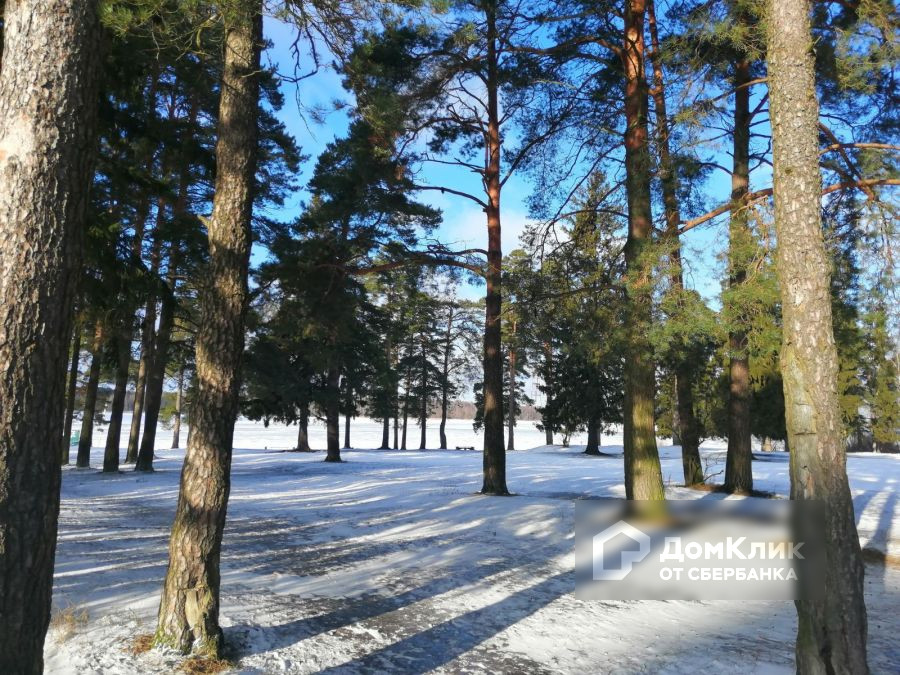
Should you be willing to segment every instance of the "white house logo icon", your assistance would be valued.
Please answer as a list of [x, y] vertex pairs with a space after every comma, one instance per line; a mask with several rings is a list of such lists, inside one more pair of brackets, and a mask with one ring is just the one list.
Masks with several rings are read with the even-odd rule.
[[[649, 536], [627, 523], [621, 520], [593, 537], [592, 541], [593, 563], [593, 580], [616, 581], [624, 579], [631, 571], [634, 564], [641, 561], [649, 554], [651, 546], [651, 540]], [[605, 545], [621, 535], [628, 537], [639, 545], [638, 550], [625, 550], [621, 552], [617, 567], [605, 568], [605, 556], [604, 549]]]

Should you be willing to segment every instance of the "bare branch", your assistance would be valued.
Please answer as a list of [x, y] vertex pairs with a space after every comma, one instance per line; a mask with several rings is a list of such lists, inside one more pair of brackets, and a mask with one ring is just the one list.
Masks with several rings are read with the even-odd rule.
[[[824, 188], [821, 193], [822, 196], [844, 189], [868, 189], [874, 186], [883, 185], [900, 185], [900, 178], [886, 178], [882, 179], [870, 179], [832, 184]], [[732, 211], [733, 203], [726, 203], [707, 213], [687, 221], [683, 221], [677, 233], [682, 234], [720, 215]], [[755, 203], [767, 198], [773, 194], [773, 188], [767, 188], [748, 194], [741, 207], [746, 208]]]

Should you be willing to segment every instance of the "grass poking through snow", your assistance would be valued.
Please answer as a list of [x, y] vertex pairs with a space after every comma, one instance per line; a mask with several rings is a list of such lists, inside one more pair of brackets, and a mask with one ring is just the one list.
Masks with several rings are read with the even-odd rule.
[[89, 617], [86, 609], [81, 608], [76, 605], [68, 605], [57, 610], [51, 618], [50, 624], [50, 628], [54, 635], [55, 640], [59, 643], [67, 642], [79, 629], [88, 624]]

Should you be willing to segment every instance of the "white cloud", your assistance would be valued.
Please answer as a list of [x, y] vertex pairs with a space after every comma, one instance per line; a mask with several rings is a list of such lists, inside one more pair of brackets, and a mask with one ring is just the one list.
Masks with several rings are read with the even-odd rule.
[[[443, 210], [444, 221], [437, 232], [437, 236], [443, 243], [455, 248], [487, 248], [487, 234], [486, 215], [479, 207], [457, 203], [445, 206]], [[506, 209], [501, 208], [501, 243], [504, 254], [520, 247], [519, 237], [524, 231], [530, 220], [522, 210], [511, 207]]]

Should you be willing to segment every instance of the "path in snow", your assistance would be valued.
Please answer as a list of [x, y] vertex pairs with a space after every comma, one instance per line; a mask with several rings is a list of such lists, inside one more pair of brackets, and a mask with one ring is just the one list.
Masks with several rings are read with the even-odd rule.
[[[238, 673], [525, 672], [730, 672], [793, 673], [794, 606], [789, 602], [585, 602], [573, 598], [573, 500], [583, 496], [623, 497], [621, 456], [587, 457], [572, 449], [542, 447], [508, 454], [509, 486], [519, 497], [495, 498], [474, 495], [480, 484], [481, 454], [463, 451], [345, 451], [346, 464], [324, 464], [321, 454], [297, 454], [262, 449], [291, 446], [295, 430], [239, 423], [234, 461], [232, 492], [222, 557], [222, 621]], [[182, 453], [160, 449], [156, 473], [107, 476], [94, 471], [64, 469], [54, 606], [86, 609], [90, 620], [64, 641], [60, 631], [51, 630], [46, 649], [48, 673], [169, 673], [178, 665], [179, 656], [154, 650], [136, 657], [126, 652], [133, 635], [152, 632], [165, 563], [168, 531], [173, 516]], [[900, 456], [853, 455], [848, 461], [863, 545], [892, 555], [900, 552], [896, 490], [900, 469]], [[900, 671], [900, 650], [894, 638], [900, 629], [900, 570], [869, 564], [866, 584], [869, 609], [870, 658], [873, 672]], [[787, 456], [777, 453], [753, 463], [757, 487], [783, 494], [787, 491]], [[678, 448], [661, 450], [669, 498], [723, 498], [674, 486], [681, 472]], [[722, 469], [724, 449], [713, 444], [702, 449], [710, 474]], [[450, 445], [471, 445], [463, 422], [451, 429]], [[377, 425], [357, 424], [362, 439], [381, 441]], [[524, 424], [518, 438], [539, 444], [543, 434]], [[621, 438], [604, 437], [607, 453], [621, 452]]]

